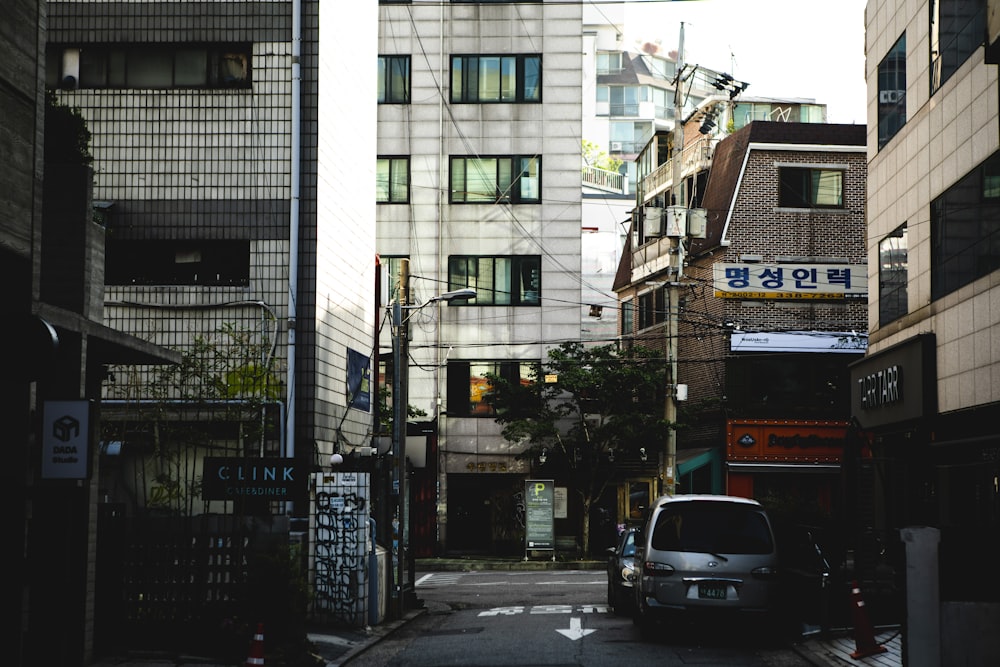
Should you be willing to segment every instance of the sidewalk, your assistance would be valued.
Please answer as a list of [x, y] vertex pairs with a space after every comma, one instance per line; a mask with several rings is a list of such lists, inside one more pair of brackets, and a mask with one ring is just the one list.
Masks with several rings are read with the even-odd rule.
[[[815, 635], [803, 639], [789, 648], [814, 667], [844, 667], [848, 665], [866, 665], [870, 667], [902, 667], [901, 636], [898, 628], [880, 628], [875, 631], [875, 645], [884, 647], [887, 651], [856, 658], [850, 656], [859, 648], [849, 630], [840, 632], [825, 638]], [[425, 613], [426, 609], [410, 609], [403, 618], [364, 628], [314, 628], [306, 634], [327, 667], [341, 667], [407, 623]], [[500, 570], [535, 571], [556, 570], [604, 570], [605, 561], [584, 560], [556, 561], [547, 560], [450, 558], [446, 559], [417, 560], [416, 571], [477, 571]], [[111, 657], [92, 663], [92, 667], [230, 667], [195, 656], [142, 654], [134, 653], [126, 656]]]

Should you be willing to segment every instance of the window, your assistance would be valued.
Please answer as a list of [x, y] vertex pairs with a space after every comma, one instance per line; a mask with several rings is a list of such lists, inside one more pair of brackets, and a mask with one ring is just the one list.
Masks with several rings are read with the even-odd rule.
[[640, 330], [665, 322], [667, 309], [666, 302], [666, 288], [660, 288], [643, 293], [639, 297], [639, 323], [638, 327]]
[[382, 279], [389, 281], [382, 287], [387, 289], [388, 299], [391, 303], [396, 297], [398, 290], [401, 260], [409, 258], [405, 256], [380, 256], [379, 257], [380, 266], [387, 267], [387, 275]]
[[378, 103], [393, 104], [408, 104], [410, 100], [410, 57], [406, 55], [386, 55], [379, 56], [378, 73]]
[[252, 47], [246, 43], [208, 46], [188, 45], [89, 45], [79, 48], [61, 46], [49, 48], [47, 52], [47, 85], [51, 88], [118, 88], [122, 89], [217, 88], [249, 88], [251, 84], [250, 68]]
[[790, 208], [843, 208], [843, 170], [800, 167], [779, 167], [779, 206]]
[[879, 326], [883, 326], [905, 315], [908, 311], [907, 296], [907, 284], [908, 280], [907, 267], [907, 226], [903, 224], [879, 243]]
[[409, 196], [409, 161], [407, 157], [387, 157], [381, 156], [377, 159], [376, 178], [376, 203], [407, 203]]
[[628, 336], [633, 333], [634, 321], [634, 302], [630, 300], [622, 302], [621, 307], [621, 315], [620, 319], [621, 325], [620, 332], [622, 336]]
[[471, 305], [492, 305], [535, 306], [540, 305], [541, 279], [541, 256], [450, 256], [448, 261], [449, 271], [449, 290], [471, 288], [476, 290], [476, 296], [467, 302]]
[[930, 25], [931, 94], [938, 90], [985, 40], [986, 35], [985, 14], [986, 3], [982, 0], [937, 0], [929, 3]]
[[510, 156], [508, 157], [478, 157], [474, 158], [452, 157], [450, 161], [451, 169], [451, 203], [540, 203], [541, 157]]
[[213, 241], [199, 240], [181, 241], [159, 240], [117, 240], [109, 238], [106, 245], [105, 283], [109, 285], [249, 285], [250, 263], [250, 249], [248, 241]]
[[619, 73], [623, 70], [622, 61], [622, 52], [606, 52], [597, 54], [597, 75], [615, 74]]
[[451, 56], [451, 103], [476, 103], [495, 102], [508, 103], [541, 102], [541, 57], [537, 55], [479, 55], [475, 56]]
[[645, 87], [637, 86], [610, 86], [608, 92], [610, 105], [609, 110], [610, 116], [628, 116], [630, 117], [639, 115], [639, 104], [643, 96]]
[[488, 402], [491, 386], [486, 377], [491, 374], [499, 376], [510, 382], [526, 385], [531, 383], [538, 373], [539, 363], [535, 361], [449, 361], [447, 367], [447, 410], [449, 416], [462, 417], [495, 417], [496, 411]]
[[894, 45], [878, 67], [878, 145], [880, 150], [902, 127], [906, 121], [906, 42], [904, 33]]
[[938, 299], [1000, 268], [1000, 151], [956, 183], [931, 203], [931, 298]]

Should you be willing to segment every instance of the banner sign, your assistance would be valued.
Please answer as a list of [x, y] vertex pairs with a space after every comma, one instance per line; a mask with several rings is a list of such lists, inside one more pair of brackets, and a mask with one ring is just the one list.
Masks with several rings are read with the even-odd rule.
[[347, 386], [348, 404], [350, 408], [354, 408], [369, 413], [371, 406], [371, 370], [368, 356], [352, 349], [348, 348], [347, 369]]
[[554, 485], [553, 480], [525, 480], [525, 528], [526, 550], [554, 550], [555, 546], [554, 531]]
[[848, 423], [843, 421], [775, 420], [727, 420], [727, 462], [814, 463], [840, 463], [847, 435]]
[[719, 298], [736, 299], [782, 299], [786, 300], [868, 298], [867, 265], [809, 263], [805, 264], [726, 263], [720, 262], [713, 265], [714, 295]]
[[267, 500], [286, 501], [305, 491], [307, 472], [291, 458], [206, 457], [203, 461], [203, 480], [202, 488], [204, 500], [235, 500], [241, 497], [249, 497]]
[[41, 477], [45, 479], [88, 479], [90, 418], [90, 402], [86, 400], [74, 401], [45, 401], [43, 405]]

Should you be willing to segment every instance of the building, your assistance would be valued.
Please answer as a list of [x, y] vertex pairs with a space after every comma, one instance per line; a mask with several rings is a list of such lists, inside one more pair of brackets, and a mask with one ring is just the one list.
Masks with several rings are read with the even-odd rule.
[[[55, 568], [47, 557], [31, 567], [46, 568], [45, 586], [31, 599], [31, 628], [47, 634], [28, 639], [42, 664], [71, 664], [39, 650], [100, 651], [114, 641], [136, 640], [134, 616], [125, 625], [102, 582], [124, 576], [106, 564], [125, 565], [127, 549], [94, 551], [96, 545], [113, 545], [133, 527], [165, 517], [227, 517], [233, 527], [245, 516], [265, 516], [285, 541], [298, 533], [308, 544], [309, 480], [337, 454], [370, 448], [375, 429], [367, 381], [375, 352], [375, 165], [355, 157], [374, 153], [376, 84], [366, 71], [344, 63], [375, 57], [377, 9], [356, 9], [348, 29], [312, 0], [264, 1], [250, 3], [204, 2], [47, 2], [47, 34], [38, 38], [38, 92], [26, 90], [25, 101], [47, 88], [86, 122], [93, 162], [92, 206], [80, 206], [95, 238], [83, 240], [93, 252], [76, 284], [87, 287], [84, 316], [96, 317], [106, 338], [117, 330], [139, 353], [90, 358], [84, 396], [100, 406], [101, 422], [92, 435], [93, 465], [85, 474], [89, 514], [73, 515], [70, 527], [88, 549], [87, 567]], [[296, 483], [272, 501], [212, 498], [205, 484], [212, 456], [291, 459]], [[28, 547], [27, 554], [58, 553], [57, 539], [66, 519], [45, 493], [36, 493], [32, 535], [53, 536]], [[87, 586], [71, 605], [55, 604], [64, 571]], [[52, 629], [83, 633], [83, 640], [60, 645]], [[80, 346], [92, 356], [107, 348], [85, 337]], [[134, 570], [127, 580], [149, 586]], [[198, 435], [181, 436], [180, 429], [191, 427]], [[72, 609], [61, 619], [51, 609]], [[29, 181], [10, 184], [24, 192]]]
[[884, 539], [897, 572], [928, 574], [906, 579], [908, 623], [904, 628], [904, 645], [911, 656], [927, 656], [926, 664], [986, 664], [1000, 657], [997, 635], [978, 630], [994, 623], [1000, 608], [1000, 587], [968, 565], [975, 554], [994, 554], [1000, 546], [1000, 440], [995, 423], [1000, 413], [1000, 323], [997, 240], [1000, 236], [1000, 206], [995, 185], [1000, 161], [997, 2], [898, 0], [869, 4], [866, 14], [866, 68], [868, 84], [868, 280], [871, 287], [869, 348], [864, 360], [852, 366], [852, 415], [865, 434], [874, 458], [856, 476], [857, 487], [859, 520]]
[[[526, 379], [552, 346], [581, 337], [581, 92], [582, 6], [555, 2], [505, 3], [443, 3], [418, 1], [379, 4], [378, 209], [378, 252], [388, 269], [387, 286], [397, 286], [400, 259], [409, 259], [409, 304], [426, 307], [408, 310], [409, 354], [407, 373], [408, 404], [421, 413], [409, 426], [405, 453], [412, 464], [411, 551], [418, 556], [443, 552], [523, 553], [524, 543], [517, 530], [515, 502], [532, 470], [531, 461], [516, 458], [521, 449], [505, 441], [484, 397], [487, 372]], [[382, 327], [382, 378], [391, 378], [391, 330]], [[457, 289], [474, 289], [476, 296], [463, 303], [430, 300]]]

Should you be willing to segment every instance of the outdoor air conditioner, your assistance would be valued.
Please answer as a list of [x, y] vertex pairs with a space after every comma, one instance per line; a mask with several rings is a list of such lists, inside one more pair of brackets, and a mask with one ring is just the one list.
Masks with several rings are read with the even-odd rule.
[[902, 97], [905, 93], [904, 91], [896, 90], [883, 90], [879, 92], [879, 104], [896, 104]]
[[621, 152], [623, 149], [623, 142], [610, 142], [610, 151]]
[[650, 207], [648, 206], [643, 208], [644, 222], [644, 236], [647, 238], [663, 236], [663, 208], [659, 207]]

